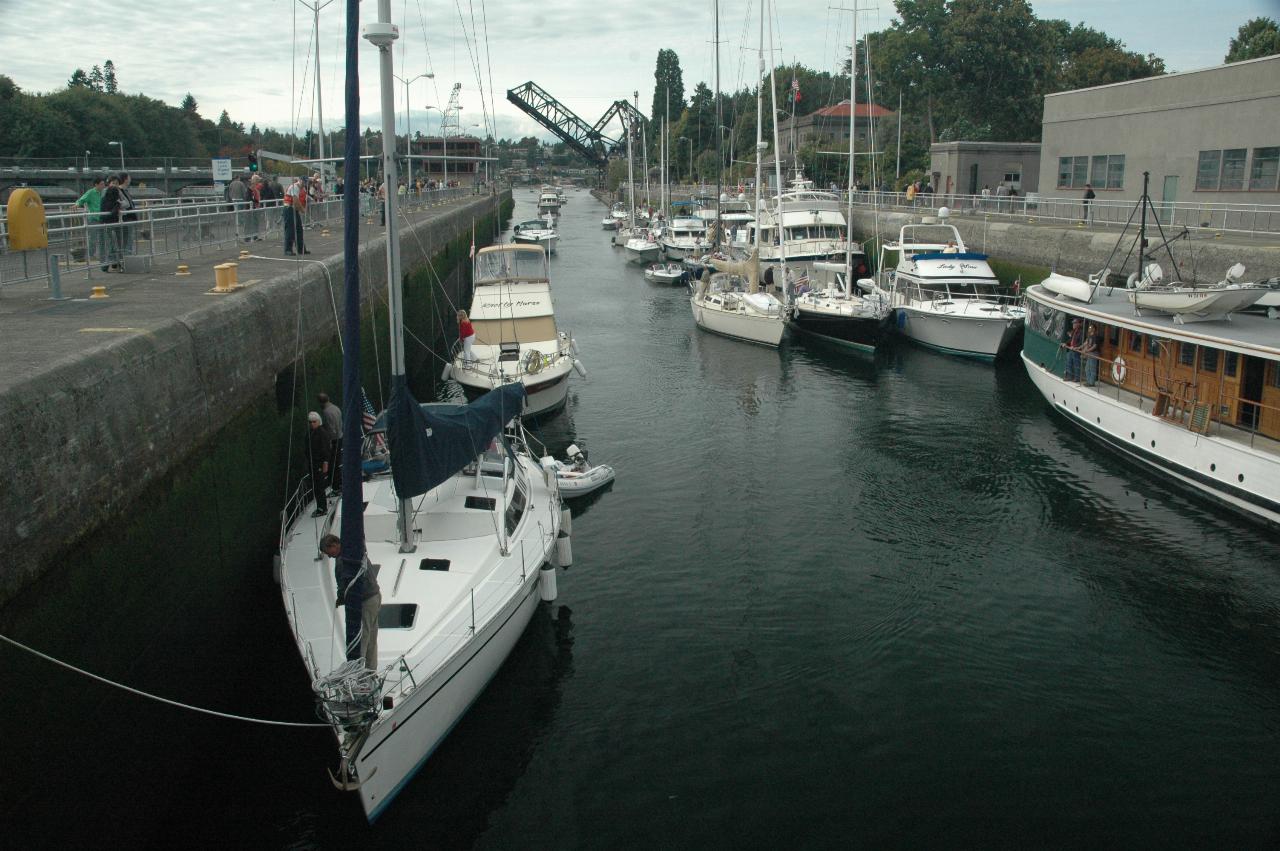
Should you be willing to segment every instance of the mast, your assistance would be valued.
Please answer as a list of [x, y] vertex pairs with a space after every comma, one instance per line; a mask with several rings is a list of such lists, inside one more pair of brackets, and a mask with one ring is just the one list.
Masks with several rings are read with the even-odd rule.
[[319, 12], [322, 5], [317, 1], [313, 7], [314, 17], [314, 29], [316, 36], [315, 81], [317, 108], [318, 137], [319, 143], [318, 151], [320, 160], [321, 180], [323, 186], [327, 187], [327, 170], [324, 161], [326, 157], [324, 123], [323, 119], [320, 56]]
[[[362, 511], [346, 511], [345, 506], [360, 506], [363, 502], [361, 465], [362, 427], [362, 394], [360, 376], [360, 264], [354, 261], [344, 263], [343, 367], [342, 371], [343, 405], [341, 475], [341, 503], [344, 508], [341, 519], [342, 559], [347, 562], [347, 575], [355, 575], [364, 560], [365, 547]], [[346, 0], [345, 81], [345, 132], [344, 171], [347, 187], [343, 195], [343, 238], [344, 258], [357, 258], [359, 251], [360, 201], [358, 187], [361, 139], [359, 113], [360, 106], [358, 66], [359, 0]]]
[[1140, 209], [1140, 225], [1138, 247], [1138, 254], [1137, 281], [1140, 286], [1144, 274], [1145, 260], [1145, 250], [1147, 242], [1146, 235], [1146, 211], [1149, 200], [1148, 192], [1149, 186], [1149, 172], [1143, 171], [1143, 192], [1139, 203]]
[[[650, 184], [647, 153], [647, 132], [641, 134], [642, 152], [642, 157], [644, 173], [644, 180], [645, 200], [646, 210], [651, 208]], [[637, 93], [637, 103], [638, 101], [638, 91]]]
[[[630, 216], [628, 228], [635, 229], [635, 193], [633, 163], [632, 138], [634, 130], [634, 117], [629, 114], [626, 121], [628, 168], [628, 192]], [[638, 102], [638, 91], [633, 93], [636, 101]]]
[[[777, 195], [775, 217], [775, 225], [779, 250], [780, 267], [784, 296], [789, 296], [785, 250], [785, 241], [783, 237], [782, 178], [779, 139], [776, 117], [777, 113], [776, 102], [776, 71], [771, 60], [769, 69], [771, 110], [774, 117], [773, 126], [773, 143], [775, 154], [775, 172], [777, 184]], [[773, 49], [773, 39], [772, 16], [770, 16], [769, 24], [770, 36], [770, 48]]]
[[754, 200], [753, 215], [756, 220], [754, 226], [754, 248], [757, 283], [759, 279], [759, 270], [761, 239], [760, 203], [761, 199], [762, 153], [766, 146], [763, 140], [763, 86], [765, 66], [764, 59], [764, 35], [765, 3], [761, 1], [760, 10], [757, 87], [757, 134], [756, 143]]
[[[386, 236], [386, 252], [388, 268], [388, 294], [392, 395], [407, 392], [404, 339], [402, 323], [403, 301], [398, 215], [397, 180], [394, 122], [393, 59], [390, 46], [398, 36], [398, 30], [391, 22], [391, 0], [378, 0], [378, 23], [366, 28], [365, 35], [379, 49], [379, 76], [381, 100], [382, 147], [382, 163], [385, 182]], [[409, 498], [399, 498], [398, 527], [400, 539], [400, 552], [412, 552], [417, 548], [412, 539]]]
[[857, 52], [857, 4], [855, 0], [852, 12], [853, 18], [851, 52], [850, 81], [850, 138], [848, 164], [849, 168], [848, 189], [848, 199], [846, 223], [845, 294], [850, 295], [853, 291], [852, 248], [853, 244], [852, 229], [854, 204], [856, 139], [856, 88]]
[[716, 139], [717, 163], [715, 209], [715, 225], [713, 249], [718, 250], [720, 246], [723, 152], [722, 115], [723, 107], [720, 95], [719, 14], [718, 16], [719, 0], [714, 0], [715, 93], [716, 117]]

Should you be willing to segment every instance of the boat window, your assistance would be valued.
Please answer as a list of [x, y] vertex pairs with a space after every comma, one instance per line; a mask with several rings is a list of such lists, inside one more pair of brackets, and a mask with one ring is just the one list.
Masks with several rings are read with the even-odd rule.
[[1237, 375], [1238, 357], [1238, 353], [1229, 351], [1224, 353], [1224, 363], [1223, 372], [1225, 377], [1234, 377]]
[[419, 570], [429, 570], [447, 572], [450, 566], [450, 560], [446, 559], [428, 558], [424, 558], [420, 560]]
[[467, 496], [464, 502], [464, 508], [471, 509], [493, 511], [496, 506], [495, 498], [471, 496]]
[[1107, 326], [1107, 338], [1109, 343], [1113, 346], [1119, 346], [1120, 338], [1120, 328], [1117, 326]]
[[411, 629], [415, 623], [418, 606], [414, 604], [382, 604], [378, 613], [378, 629]]
[[1130, 350], [1134, 352], [1142, 352], [1142, 335], [1139, 333], [1130, 331], [1129, 334]]
[[1147, 343], [1147, 349], [1149, 354], [1157, 357], [1160, 355], [1161, 341], [1159, 338], [1149, 335]]
[[1271, 376], [1270, 384], [1274, 387], [1280, 387], [1280, 362], [1269, 362], [1270, 378]]
[[547, 260], [544, 252], [506, 248], [500, 250], [478, 254], [474, 260], [473, 280], [477, 282], [507, 278], [547, 280]]
[[1179, 349], [1179, 361], [1181, 365], [1194, 366], [1196, 358], [1197, 345], [1181, 342]]
[[1206, 346], [1201, 349], [1201, 370], [1208, 373], [1216, 373], [1218, 365], [1218, 350]]
[[476, 333], [476, 344], [495, 346], [503, 342], [513, 342], [530, 343], [558, 339], [554, 316], [536, 316], [531, 317], [492, 319], [477, 319], [473, 317], [471, 321]]
[[517, 483], [513, 491], [512, 497], [507, 506], [505, 517], [505, 527], [507, 535], [512, 535], [524, 513], [527, 500], [523, 488]]

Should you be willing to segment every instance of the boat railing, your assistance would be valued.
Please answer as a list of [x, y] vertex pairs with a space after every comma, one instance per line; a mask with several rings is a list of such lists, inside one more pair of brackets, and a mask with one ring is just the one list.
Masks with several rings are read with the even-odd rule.
[[287, 498], [280, 514], [279, 547], [281, 554], [283, 553], [286, 535], [307, 504], [307, 498], [311, 491], [311, 478], [310, 473], [302, 476], [294, 490]]
[[1023, 307], [1024, 298], [1021, 294], [1001, 292], [994, 287], [978, 289], [972, 292], [952, 292], [947, 288], [939, 286], [924, 286], [913, 283], [906, 283], [898, 276], [895, 280], [895, 291], [900, 302], [924, 302], [935, 308], [950, 302], [965, 301], [981, 301], [994, 303], [1000, 306], [1002, 313], [1010, 313]]
[[[1089, 352], [1080, 352], [1080, 381], [1091, 374], [1090, 362], [1096, 362], [1095, 384], [1087, 385], [1094, 391], [1193, 431], [1273, 453], [1280, 452], [1280, 437], [1264, 433], [1261, 427], [1265, 418], [1280, 422], [1280, 407], [1226, 392], [1222, 382], [1217, 382], [1217, 392], [1206, 398], [1200, 398], [1201, 385], [1197, 382], [1172, 377], [1164, 369], [1152, 368], [1130, 362], [1122, 351], [1112, 358]], [[1055, 372], [1064, 366], [1070, 350], [1063, 343], [1056, 354], [1053, 366]], [[1224, 420], [1224, 416], [1235, 418], [1235, 422]]]

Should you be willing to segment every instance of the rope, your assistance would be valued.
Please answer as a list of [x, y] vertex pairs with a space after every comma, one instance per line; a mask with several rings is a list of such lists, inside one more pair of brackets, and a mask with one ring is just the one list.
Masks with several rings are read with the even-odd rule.
[[233, 714], [187, 704], [150, 693], [110, 680], [77, 667], [36, 650], [0, 633], [0, 640], [42, 659], [100, 682], [139, 696], [184, 709], [221, 718], [274, 726], [297, 727], [329, 727], [328, 723], [283, 721], [257, 718]]

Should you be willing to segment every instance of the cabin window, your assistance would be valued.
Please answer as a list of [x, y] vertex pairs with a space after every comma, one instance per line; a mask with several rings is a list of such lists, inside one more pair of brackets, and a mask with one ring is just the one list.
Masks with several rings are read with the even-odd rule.
[[1107, 326], [1107, 339], [1110, 344], [1115, 347], [1118, 347], [1120, 342], [1120, 328], [1117, 326]]
[[1129, 332], [1129, 346], [1131, 351], [1136, 352], [1142, 352], [1142, 334], [1135, 332]]
[[1149, 336], [1147, 340], [1147, 352], [1154, 357], [1158, 357], [1160, 354], [1160, 346], [1161, 342], [1159, 338]]
[[527, 499], [522, 487], [518, 483], [513, 491], [512, 497], [507, 506], [505, 516], [505, 526], [507, 535], [513, 534], [523, 515], [526, 505]]
[[1271, 386], [1280, 388], [1280, 362], [1276, 362], [1272, 361], [1268, 367], [1270, 371], [1270, 382]]
[[1194, 366], [1196, 357], [1197, 345], [1181, 342], [1179, 348], [1179, 361], [1181, 365], [1190, 366]]
[[1224, 364], [1223, 371], [1225, 377], [1234, 377], [1237, 375], [1238, 357], [1238, 353], [1229, 351], [1224, 353]]
[[1201, 370], [1207, 373], [1216, 373], [1218, 366], [1218, 350], [1208, 347], [1201, 348]]

